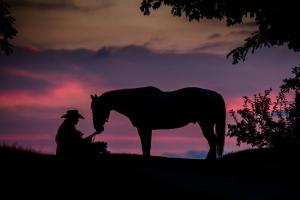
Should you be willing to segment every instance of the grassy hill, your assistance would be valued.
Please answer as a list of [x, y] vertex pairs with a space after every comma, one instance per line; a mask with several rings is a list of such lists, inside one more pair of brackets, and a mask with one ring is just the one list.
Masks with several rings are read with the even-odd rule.
[[95, 198], [104, 199], [217, 199], [293, 199], [298, 196], [299, 180], [300, 176], [298, 158], [291, 156], [285, 156], [281, 153], [265, 150], [249, 150], [227, 155], [220, 160], [212, 161], [187, 159], [156, 157], [145, 159], [139, 155], [117, 154], [102, 155], [97, 159], [58, 160], [54, 155], [46, 155], [16, 148], [2, 147], [0, 151], [1, 171], [1, 179], [5, 186], [1, 188], [12, 198], [17, 195], [27, 199], [45, 197], [51, 197], [56, 198], [60, 197], [77, 198], [83, 197], [87, 199]]

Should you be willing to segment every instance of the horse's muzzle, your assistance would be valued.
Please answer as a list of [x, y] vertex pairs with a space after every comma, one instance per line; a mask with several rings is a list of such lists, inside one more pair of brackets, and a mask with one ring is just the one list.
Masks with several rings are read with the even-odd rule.
[[96, 131], [96, 132], [100, 133], [103, 132], [104, 128], [101, 124], [100, 126], [100, 123], [98, 121], [94, 120], [93, 119], [93, 124]]
[[95, 129], [98, 134], [99, 132], [99, 134], [103, 132], [104, 128], [103, 126], [94, 126]]
[[97, 133], [99, 134], [103, 132], [104, 131], [104, 127], [97, 127], [96, 130]]

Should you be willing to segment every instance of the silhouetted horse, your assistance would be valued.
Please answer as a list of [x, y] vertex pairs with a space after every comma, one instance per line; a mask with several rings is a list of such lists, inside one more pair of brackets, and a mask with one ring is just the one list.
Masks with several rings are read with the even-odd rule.
[[[180, 89], [175, 91], [164, 92], [154, 87], [144, 87], [141, 88], [117, 90], [104, 93], [100, 96], [96, 96], [91, 95], [92, 101], [91, 105], [93, 114], [93, 121], [96, 131], [102, 132], [105, 122], [107, 122], [111, 110], [114, 110], [128, 117], [132, 123], [138, 130], [141, 141], [142, 148], [144, 156], [150, 156], [152, 130], [157, 129], [170, 129], [182, 127], [190, 123], [198, 123], [201, 127], [203, 133], [208, 142], [210, 149], [206, 159], [215, 159], [217, 153], [220, 158], [223, 152], [225, 132], [225, 104], [221, 95], [213, 91], [193, 87]], [[215, 124], [216, 127], [214, 132]]]

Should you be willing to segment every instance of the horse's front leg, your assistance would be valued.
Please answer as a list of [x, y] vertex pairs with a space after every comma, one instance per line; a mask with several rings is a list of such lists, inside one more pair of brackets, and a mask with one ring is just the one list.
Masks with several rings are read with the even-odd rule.
[[138, 128], [139, 138], [140, 136], [141, 144], [144, 158], [145, 157], [150, 157], [151, 145], [152, 134], [152, 130], [147, 128]]

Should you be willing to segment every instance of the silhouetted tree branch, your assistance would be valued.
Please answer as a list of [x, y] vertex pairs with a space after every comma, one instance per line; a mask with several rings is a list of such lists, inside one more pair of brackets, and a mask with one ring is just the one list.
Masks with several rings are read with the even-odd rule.
[[184, 15], [189, 21], [205, 19], [212, 19], [225, 20], [227, 25], [230, 26], [244, 23], [246, 18], [252, 18], [258, 27], [258, 30], [252, 33], [251, 37], [245, 39], [244, 45], [233, 50], [226, 56], [228, 57], [232, 56], [234, 65], [240, 61], [244, 61], [250, 49], [253, 54], [256, 49], [263, 47], [268, 47], [287, 44], [289, 49], [296, 51], [300, 51], [300, 29], [297, 23], [299, 19], [299, 8], [296, 1], [291, 0], [281, 1], [242, 0], [142, 0], [140, 8], [145, 15], [150, 15], [151, 9], [155, 10], [159, 8], [163, 5], [171, 7], [171, 13], [175, 16], [180, 16]]
[[[262, 147], [285, 148], [294, 148], [300, 149], [300, 71], [300, 67], [296, 67], [292, 70], [295, 77], [283, 80], [283, 84], [275, 102], [272, 102], [271, 98], [269, 97], [271, 90], [266, 90], [264, 94], [253, 95], [253, 99], [244, 96], [244, 104], [242, 109], [237, 110], [237, 112], [231, 110], [230, 113], [234, 120], [235, 124], [231, 125], [229, 123], [227, 136], [237, 138], [237, 144], [245, 143], [250, 144], [255, 147], [264, 148]], [[290, 93], [295, 94], [295, 101], [289, 104], [286, 97]], [[237, 114], [238, 114], [240, 119], [238, 119]]]
[[7, 55], [11, 54], [13, 50], [12, 49], [12, 45], [11, 45], [9, 40], [11, 40], [17, 34], [17, 30], [14, 28], [14, 24], [15, 18], [14, 18], [11, 16], [10, 15], [9, 6], [1, 0], [0, 1], [0, 56], [2, 51]]

